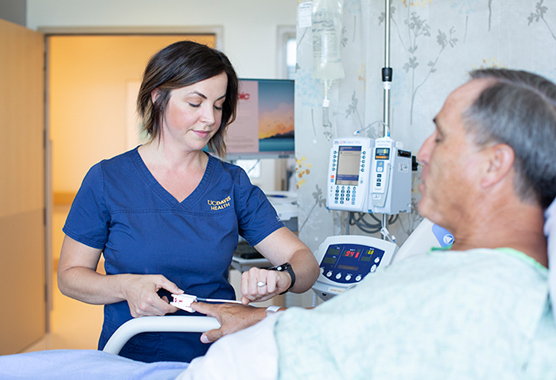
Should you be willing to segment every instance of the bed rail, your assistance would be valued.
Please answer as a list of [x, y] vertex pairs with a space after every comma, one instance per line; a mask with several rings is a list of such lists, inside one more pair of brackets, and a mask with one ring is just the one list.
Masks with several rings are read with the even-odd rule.
[[141, 317], [130, 320], [119, 327], [106, 344], [102, 351], [114, 354], [118, 354], [128, 340], [139, 333], [146, 332], [204, 332], [213, 329], [218, 328], [220, 325], [215, 318], [211, 317], [197, 316], [152, 316], [148, 317]]

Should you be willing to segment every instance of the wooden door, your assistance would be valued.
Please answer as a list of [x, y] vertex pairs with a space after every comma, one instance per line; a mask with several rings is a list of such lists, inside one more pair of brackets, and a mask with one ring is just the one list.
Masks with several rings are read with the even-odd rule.
[[0, 354], [12, 354], [20, 351], [42, 337], [46, 330], [45, 212], [44, 115], [44, 35], [0, 19], [0, 290]]

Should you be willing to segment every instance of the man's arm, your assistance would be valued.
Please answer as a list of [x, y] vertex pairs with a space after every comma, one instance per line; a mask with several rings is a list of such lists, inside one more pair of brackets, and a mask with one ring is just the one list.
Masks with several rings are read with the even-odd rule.
[[[257, 323], [265, 318], [267, 314], [266, 309], [247, 305], [231, 304], [212, 304], [200, 302], [192, 302], [191, 307], [198, 312], [208, 315], [217, 319], [221, 326], [217, 329], [210, 330], [202, 334], [201, 339], [202, 343], [210, 343], [215, 341], [224, 336], [249, 327]], [[286, 308], [280, 308], [280, 310], [286, 310]]]

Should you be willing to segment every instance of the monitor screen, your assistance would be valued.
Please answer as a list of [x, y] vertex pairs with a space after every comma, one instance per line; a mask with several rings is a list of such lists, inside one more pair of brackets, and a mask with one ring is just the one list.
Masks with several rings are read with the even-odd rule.
[[336, 177], [336, 184], [340, 185], [357, 186], [359, 182], [359, 178], [361, 154], [361, 146], [340, 146], [339, 148], [338, 163]]
[[273, 158], [284, 158], [295, 157], [294, 150], [294, 80], [264, 79], [240, 79], [238, 108], [236, 120], [228, 126], [227, 135], [225, 139], [228, 152], [227, 160]]

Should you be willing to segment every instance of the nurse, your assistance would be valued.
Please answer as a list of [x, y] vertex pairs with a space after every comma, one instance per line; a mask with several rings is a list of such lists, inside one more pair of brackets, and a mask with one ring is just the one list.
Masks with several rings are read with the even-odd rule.
[[[228, 58], [221, 52], [191, 41], [181, 41], [166, 47], [152, 57], [145, 70], [137, 101], [138, 112], [142, 119], [142, 127], [149, 137], [148, 142], [132, 150], [94, 165], [86, 175], [73, 203], [63, 230], [65, 234], [58, 269], [58, 285], [63, 294], [87, 303], [104, 305], [104, 321], [99, 343], [100, 350], [119, 326], [134, 317], [185, 313], [169, 304], [169, 294], [189, 293], [200, 297], [234, 299], [234, 291], [228, 280], [228, 269], [240, 235], [274, 265], [287, 269], [282, 271], [253, 268], [241, 276], [242, 303], [265, 300], [287, 291], [300, 293], [309, 289], [318, 276], [318, 265], [309, 248], [284, 226], [261, 190], [251, 184], [245, 172], [237, 166], [222, 161], [201, 150], [207, 145], [222, 158], [226, 152], [224, 138], [227, 126], [234, 120], [238, 96], [238, 78]], [[155, 334], [143, 333], [128, 342], [120, 355], [142, 361], [190, 361], [208, 350], [195, 334]], [[95, 271], [102, 253], [105, 260], [105, 274]]]

